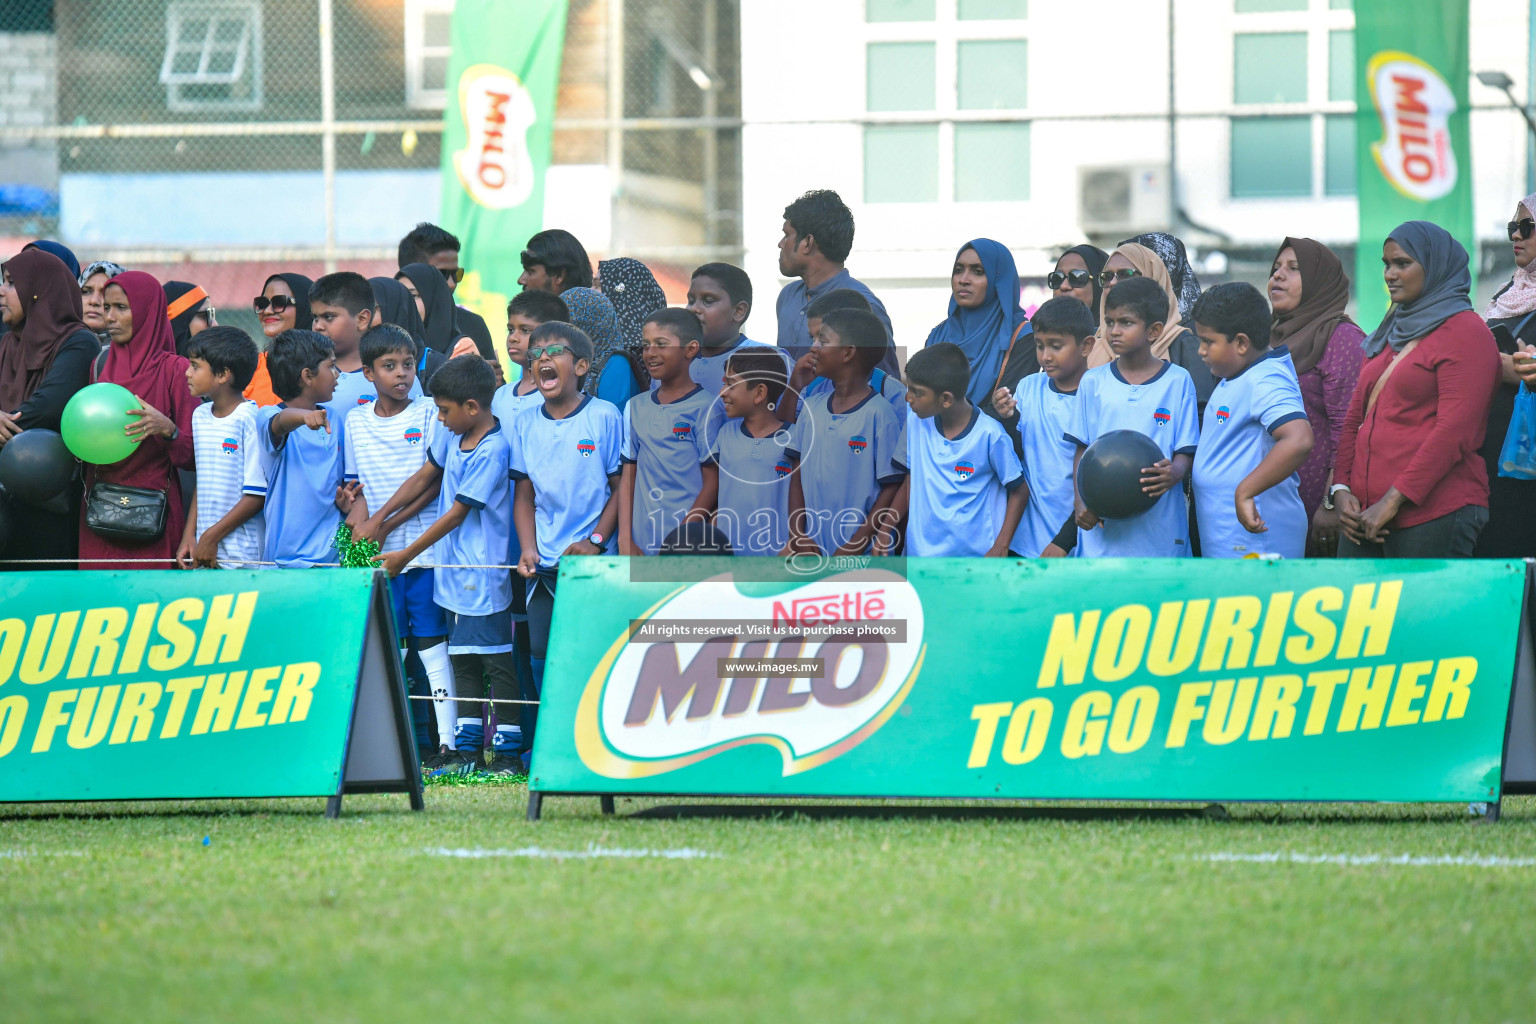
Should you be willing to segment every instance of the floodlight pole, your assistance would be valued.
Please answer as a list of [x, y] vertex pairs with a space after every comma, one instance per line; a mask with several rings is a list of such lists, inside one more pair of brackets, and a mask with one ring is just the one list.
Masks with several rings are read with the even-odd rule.
[[[337, 271], [337, 256], [335, 126], [334, 36], [333, 29], [333, 0], [318, 0], [318, 22], [320, 50], [323, 203], [325, 224], [324, 251], [324, 267], [327, 274]], [[308, 330], [309, 324], [298, 325]]]

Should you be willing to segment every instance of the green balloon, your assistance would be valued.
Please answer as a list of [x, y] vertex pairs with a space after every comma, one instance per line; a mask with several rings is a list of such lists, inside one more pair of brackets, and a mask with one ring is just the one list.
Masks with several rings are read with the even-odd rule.
[[138, 419], [128, 415], [128, 411], [140, 408], [141, 404], [127, 388], [113, 383], [101, 382], [84, 387], [69, 400], [62, 414], [60, 432], [67, 448], [84, 462], [97, 465], [110, 465], [123, 461], [135, 451], [139, 442], [126, 436], [125, 429]]

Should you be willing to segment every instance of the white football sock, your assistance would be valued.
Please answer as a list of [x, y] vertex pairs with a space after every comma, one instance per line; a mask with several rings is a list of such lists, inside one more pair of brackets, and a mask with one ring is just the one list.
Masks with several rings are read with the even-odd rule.
[[440, 743], [453, 748], [454, 742], [456, 711], [454, 678], [447, 642], [417, 652], [426, 672], [430, 688], [434, 697], [433, 706]]

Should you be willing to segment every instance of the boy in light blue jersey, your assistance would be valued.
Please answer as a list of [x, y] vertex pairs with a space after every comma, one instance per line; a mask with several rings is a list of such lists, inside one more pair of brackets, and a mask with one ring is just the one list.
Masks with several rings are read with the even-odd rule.
[[303, 568], [338, 562], [334, 536], [342, 518], [334, 502], [343, 476], [342, 422], [330, 418], [324, 404], [331, 399], [337, 378], [334, 352], [328, 339], [310, 330], [292, 329], [278, 334], [268, 347], [267, 364], [273, 391], [282, 401], [258, 412], [258, 437], [269, 460], [268, 493], [264, 510], [266, 559], [284, 568]]
[[1093, 442], [1108, 432], [1127, 429], [1146, 434], [1160, 447], [1164, 457], [1152, 466], [1142, 468], [1142, 491], [1159, 499], [1149, 511], [1132, 519], [1102, 521], [1085, 506], [1079, 493], [1074, 495], [1075, 518], [1079, 528], [1078, 554], [1083, 557], [1187, 557], [1189, 553], [1188, 509], [1181, 485], [1188, 472], [1199, 439], [1194, 384], [1187, 371], [1153, 355], [1150, 347], [1162, 330], [1169, 311], [1167, 293], [1151, 278], [1133, 277], [1115, 284], [1106, 298], [1104, 322], [1108, 343], [1117, 357], [1112, 363], [1089, 370], [1082, 378], [1070, 426], [1063, 436], [1077, 447], [1075, 465]]
[[[394, 578], [430, 548], [434, 559], [434, 602], [454, 615], [447, 639], [457, 697], [486, 693], [494, 701], [519, 701], [523, 699], [514, 668], [511, 607], [513, 585], [509, 569], [499, 567], [511, 533], [510, 454], [507, 438], [489, 408], [497, 380], [487, 361], [475, 353], [448, 360], [432, 377], [433, 399], [441, 425], [457, 439], [446, 447], [435, 521], [405, 548], [384, 552], [378, 560]], [[515, 728], [498, 723], [491, 747], [490, 772], [513, 775], [524, 767], [521, 756], [532, 739], [531, 730]], [[458, 755], [470, 760], [485, 745], [480, 716], [461, 715], [454, 733]], [[428, 449], [428, 461], [436, 466], [436, 453]]]
[[[376, 399], [348, 415], [344, 439], [344, 486], [337, 502], [352, 527], [354, 540], [372, 539], [384, 547], [407, 548], [436, 520], [437, 510], [429, 492], [392, 517], [369, 516], [370, 502], [382, 510], [390, 497], [430, 460], [444, 465], [453, 436], [439, 425], [436, 405], [429, 399], [409, 397], [417, 380], [416, 343], [403, 328], [388, 323], [369, 328], [359, 343], [365, 371], [376, 392]], [[389, 581], [399, 641], [415, 648], [436, 717], [438, 744], [424, 743], [427, 766], [435, 769], [458, 757], [451, 753], [455, 724], [453, 669], [446, 640], [450, 629], [445, 613], [435, 600], [435, 580], [430, 552], [424, 552]]]
[[515, 521], [521, 548], [517, 569], [527, 582], [527, 614], [534, 687], [541, 687], [559, 561], [566, 555], [594, 555], [612, 551], [617, 524], [624, 425], [622, 415], [613, 404], [581, 394], [578, 383], [590, 369], [594, 350], [588, 335], [570, 324], [549, 321], [532, 332], [528, 350], [530, 370], [544, 398], [543, 406], [515, 419], [511, 476], [516, 480]]
[[841, 309], [824, 316], [815, 344], [819, 371], [833, 382], [833, 390], [807, 400], [797, 423], [791, 454], [800, 460], [800, 471], [792, 476], [790, 488], [792, 547], [798, 552], [818, 551], [825, 556], [859, 555], [868, 551], [877, 532], [882, 532], [904, 472], [894, 464], [902, 427], [891, 407], [868, 384], [869, 374], [886, 352], [887, 341], [884, 328], [873, 314]]
[[[819, 333], [821, 320], [827, 313], [840, 309], [854, 309], [872, 313], [869, 301], [859, 291], [843, 288], [830, 291], [812, 301], [805, 311], [806, 323], [812, 339]], [[831, 380], [817, 373], [814, 350], [810, 350], [794, 364], [789, 387], [796, 398], [796, 409], [790, 411], [797, 414], [805, 399], [832, 390]], [[877, 366], [870, 374], [869, 385], [891, 404], [899, 422], [905, 422], [907, 414], [906, 388], [900, 379]]]
[[[722, 389], [726, 363], [731, 354], [748, 346], [765, 348], [780, 355], [787, 374], [791, 363], [788, 353], [772, 344], [752, 341], [743, 334], [743, 326], [752, 309], [753, 293], [750, 277], [740, 268], [726, 263], [708, 263], [693, 271], [687, 296], [688, 310], [698, 317], [701, 326], [700, 353], [689, 365], [689, 374], [713, 399]], [[723, 408], [716, 401], [712, 408], [705, 438], [706, 445], [711, 445], [726, 418]], [[780, 408], [779, 419], [793, 421], [793, 411]]]
[[1020, 379], [1012, 392], [1002, 387], [994, 393], [994, 408], [1019, 438], [1026, 484], [1029, 490], [1028, 504], [1010, 545], [1010, 552], [1020, 557], [1064, 556], [1066, 552], [1054, 544], [1056, 535], [1073, 516], [1075, 444], [1065, 439], [1097, 328], [1088, 307], [1071, 296], [1052, 299], [1041, 305], [1031, 318], [1036, 356], [1042, 371]]
[[197, 481], [194, 503], [176, 556], [179, 567], [255, 568], [264, 558], [265, 527], [262, 514], [267, 494], [268, 462], [258, 431], [258, 406], [242, 397], [258, 363], [258, 351], [250, 337], [237, 327], [213, 326], [193, 336], [186, 352], [189, 364], [186, 374], [190, 394], [205, 400], [193, 410], [192, 429]]
[[[506, 352], [510, 363], [518, 369], [518, 378], [499, 386], [492, 401], [492, 410], [510, 436], [513, 419], [519, 412], [542, 405], [543, 395], [528, 372], [527, 361], [528, 340], [532, 331], [542, 324], [551, 321], [569, 322], [570, 313], [565, 303], [556, 295], [543, 291], [523, 291], [509, 301], [507, 317]], [[521, 552], [514, 539], [511, 556], [513, 563]]]
[[794, 427], [783, 423], [776, 415], [777, 403], [794, 400], [786, 394], [787, 380], [778, 352], [764, 345], [737, 349], [729, 359], [720, 397], [729, 424], [717, 437], [711, 453], [718, 466], [719, 496], [714, 526], [726, 536], [732, 553], [741, 556], [776, 556], [788, 553], [790, 476], [798, 469], [798, 459], [791, 450]]
[[920, 557], [1004, 557], [1022, 516], [1028, 495], [1021, 466], [1003, 426], [968, 401], [969, 365], [963, 350], [951, 343], [939, 343], [920, 350], [909, 359], [906, 368], [909, 410], [902, 450], [894, 460], [898, 468], [906, 469], [909, 519], [906, 536], [907, 553]]
[[[333, 422], [341, 426], [352, 411], [375, 400], [377, 393], [374, 383], [368, 376], [366, 362], [361, 354], [362, 335], [374, 325], [375, 301], [371, 284], [362, 275], [352, 272], [339, 272], [322, 276], [311, 287], [308, 295], [313, 321], [313, 329], [330, 340], [336, 353], [338, 380], [332, 398], [324, 404]], [[408, 398], [417, 399], [423, 397], [421, 382], [414, 378]], [[310, 328], [309, 323], [296, 326]]]
[[1264, 297], [1248, 283], [1230, 282], [1206, 290], [1195, 306], [1194, 317], [1201, 357], [1218, 381], [1206, 408], [1192, 477], [1204, 558], [1240, 558], [1252, 554], [1277, 554], [1285, 558], [1304, 558], [1308, 521], [1299, 490], [1298, 472], [1315, 443], [1288, 348], [1270, 349], [1271, 311]]
[[686, 309], [665, 308], [652, 312], [642, 326], [642, 359], [656, 387], [631, 399], [626, 407], [617, 541], [620, 555], [656, 555], [663, 541], [687, 519], [705, 520], [716, 504], [719, 476], [703, 438], [712, 409], [719, 408], [718, 395], [707, 392], [689, 377], [689, 365], [699, 352], [700, 321]]

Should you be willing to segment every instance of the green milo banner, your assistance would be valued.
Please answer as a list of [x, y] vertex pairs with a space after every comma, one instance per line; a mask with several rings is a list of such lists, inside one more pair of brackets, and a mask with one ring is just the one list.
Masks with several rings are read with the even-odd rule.
[[1381, 319], [1390, 304], [1382, 280], [1381, 247], [1390, 231], [1405, 220], [1429, 220], [1445, 228], [1475, 256], [1468, 91], [1469, 71], [1468, 0], [1355, 0], [1355, 33], [1359, 239], [1356, 264], [1358, 322], [1370, 332]]
[[455, 299], [481, 315], [492, 327], [505, 322], [506, 307], [521, 272], [520, 253], [527, 239], [542, 228], [545, 177], [551, 158], [552, 130], [563, 49], [567, 8], [566, 0], [456, 0], [451, 25], [451, 51], [447, 79], [449, 95], [444, 117], [441, 214], [444, 225], [462, 239], [461, 262], [468, 270]]
[[169, 571], [0, 573], [0, 802], [20, 801], [299, 796], [339, 797], [345, 791], [405, 791], [419, 804], [420, 786], [381, 572], [318, 569], [301, 571]]
[[1312, 561], [876, 559], [860, 570], [792, 577], [777, 560], [678, 559], [694, 583], [640, 581], [623, 558], [563, 560], [530, 785], [538, 793], [1218, 800], [1490, 801], [1497, 799], [1526, 580], [1524, 563], [1512, 561]]

